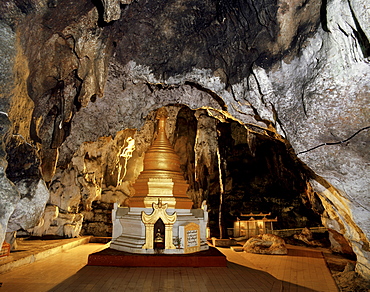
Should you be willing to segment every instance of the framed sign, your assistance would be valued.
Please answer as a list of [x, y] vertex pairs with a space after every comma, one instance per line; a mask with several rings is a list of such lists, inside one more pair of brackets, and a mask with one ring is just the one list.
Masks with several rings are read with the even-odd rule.
[[182, 245], [183, 248], [185, 253], [190, 253], [200, 251], [200, 229], [198, 224], [194, 223], [189, 223], [189, 224], [181, 226], [179, 226], [179, 236], [183, 238]]

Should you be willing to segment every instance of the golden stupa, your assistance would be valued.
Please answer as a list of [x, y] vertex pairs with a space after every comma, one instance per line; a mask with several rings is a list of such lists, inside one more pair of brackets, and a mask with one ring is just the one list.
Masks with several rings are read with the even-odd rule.
[[167, 112], [165, 108], [160, 108], [157, 113], [158, 125], [158, 131], [156, 139], [145, 154], [144, 161], [144, 168], [138, 177], [133, 186], [135, 190], [135, 195], [129, 201], [129, 207], [152, 208], [152, 204], [155, 203], [160, 199], [163, 204], [167, 204], [168, 208], [179, 209], [192, 209], [192, 202], [186, 194], [188, 188], [188, 184], [184, 179], [183, 175], [180, 168], [180, 161], [179, 157], [175, 152], [166, 135], [165, 130], [166, 121], [168, 117]]
[[186, 194], [189, 184], [185, 181], [181, 170], [179, 157], [175, 152], [165, 133], [165, 126], [168, 115], [165, 107], [157, 110], [158, 128], [157, 136], [153, 143], [145, 154], [143, 170], [134, 183], [135, 195], [129, 199], [128, 206], [119, 206], [116, 202], [112, 211], [112, 220], [113, 224], [111, 248], [129, 253], [148, 254], [162, 253], [167, 254], [186, 254], [208, 249], [207, 238], [207, 230], [208, 214], [206, 209], [192, 209], [193, 204]]

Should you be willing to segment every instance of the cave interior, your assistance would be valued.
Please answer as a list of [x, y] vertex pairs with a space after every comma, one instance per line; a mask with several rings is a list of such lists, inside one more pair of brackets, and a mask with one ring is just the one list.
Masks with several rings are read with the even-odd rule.
[[142, 170], [145, 153], [155, 138], [157, 127], [155, 116], [158, 109], [165, 107], [168, 113], [166, 134], [181, 161], [181, 169], [189, 186], [187, 193], [195, 209], [207, 205], [209, 237], [228, 238], [235, 222], [245, 214], [262, 213], [278, 220], [273, 224], [274, 230], [326, 227], [325, 234], [316, 234], [326, 247], [357, 259], [356, 272], [370, 279], [369, 160], [369, 46], [368, 4], [365, 0], [337, 1], [210, 0], [132, 1], [95, 0], [89, 1], [65, 0], [5, 0], [0, 5], [0, 221], [0, 242], [7, 241], [16, 249], [16, 238], [52, 237], [65, 238], [82, 236], [110, 237], [112, 233], [112, 211], [114, 202], [125, 207], [135, 192], [133, 184]]

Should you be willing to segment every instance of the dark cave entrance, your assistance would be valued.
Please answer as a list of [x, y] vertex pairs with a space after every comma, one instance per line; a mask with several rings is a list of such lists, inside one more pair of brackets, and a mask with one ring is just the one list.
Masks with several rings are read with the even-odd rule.
[[[277, 217], [278, 221], [274, 223], [274, 229], [283, 229], [322, 226], [320, 215], [311, 209], [311, 204], [307, 197], [307, 183], [308, 179], [303, 165], [288, 148], [289, 144], [277, 139], [268, 133], [258, 133], [233, 120], [220, 121], [209, 115], [207, 111], [199, 112], [191, 110], [187, 107], [182, 107], [178, 112], [173, 144], [182, 161], [182, 169], [190, 185], [190, 191], [195, 207], [206, 199], [208, 207], [210, 235], [216, 237], [229, 237], [228, 230], [230, 230], [242, 214], [255, 213], [271, 213], [271, 217]], [[207, 157], [195, 153], [197, 134], [200, 135], [199, 127], [205, 127], [199, 121], [202, 114], [207, 121], [208, 125], [216, 131], [213, 141], [209, 139], [209, 143], [214, 143], [218, 146], [219, 157], [213, 152]], [[315, 203], [319, 206], [315, 211], [323, 211], [321, 204], [317, 199]]]

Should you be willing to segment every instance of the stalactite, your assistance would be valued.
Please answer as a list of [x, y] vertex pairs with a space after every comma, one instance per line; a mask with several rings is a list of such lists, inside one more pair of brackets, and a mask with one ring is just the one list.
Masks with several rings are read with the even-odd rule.
[[223, 218], [222, 216], [223, 210], [223, 204], [224, 188], [223, 184], [222, 165], [220, 152], [218, 147], [217, 149], [217, 159], [219, 175], [219, 181], [220, 193], [219, 212], [218, 221], [219, 219], [219, 227], [220, 237], [222, 240], [223, 236], [223, 226], [222, 222]]

